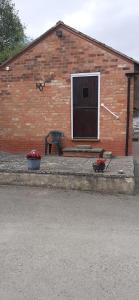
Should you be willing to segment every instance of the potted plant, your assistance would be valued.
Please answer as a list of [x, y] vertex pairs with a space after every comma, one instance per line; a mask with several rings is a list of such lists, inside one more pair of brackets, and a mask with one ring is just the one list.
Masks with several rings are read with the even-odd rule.
[[98, 158], [94, 164], [93, 162], [93, 168], [95, 172], [103, 172], [105, 168], [105, 164], [106, 160], [101, 158], [99, 158], [99, 160]]
[[39, 170], [40, 168], [41, 155], [40, 154], [37, 150], [32, 150], [28, 153], [27, 153], [26, 157], [28, 162], [28, 170]]

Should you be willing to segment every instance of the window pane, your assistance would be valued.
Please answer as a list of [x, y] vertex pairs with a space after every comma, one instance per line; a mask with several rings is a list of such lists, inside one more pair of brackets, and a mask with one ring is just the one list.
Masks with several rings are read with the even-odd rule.
[[84, 87], [86, 88], [83, 88], [83, 96], [84, 98], [88, 98], [88, 88]]

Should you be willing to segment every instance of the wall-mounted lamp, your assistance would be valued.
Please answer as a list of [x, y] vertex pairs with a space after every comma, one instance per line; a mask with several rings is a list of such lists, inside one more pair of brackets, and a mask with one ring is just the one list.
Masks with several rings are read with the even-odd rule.
[[10, 66], [6, 66], [5, 69], [6, 71], [10, 71]]
[[44, 86], [45, 88], [46, 83], [50, 83], [52, 79], [53, 81], [54, 77], [54, 74], [52, 73], [51, 72], [49, 77], [48, 75], [48, 78], [46, 80], [42, 80], [36, 83], [36, 89], [40, 89], [38, 90], [43, 91]]
[[62, 30], [57, 30], [56, 33], [56, 35], [58, 38], [62, 38], [63, 34]]
[[36, 83], [36, 89], [40, 89], [38, 90], [43, 91], [44, 86], [45, 88], [45, 83], [47, 82], [44, 81]]

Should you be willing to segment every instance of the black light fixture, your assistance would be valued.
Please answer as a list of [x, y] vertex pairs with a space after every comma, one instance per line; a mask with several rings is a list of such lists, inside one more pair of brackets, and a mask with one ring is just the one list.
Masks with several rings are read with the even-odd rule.
[[40, 80], [40, 81], [36, 83], [36, 89], [40, 89], [38, 90], [43, 91], [44, 86], [45, 88], [46, 83], [50, 83], [54, 78], [54, 74], [52, 74], [54, 73], [50, 74], [46, 80]]
[[36, 83], [36, 89], [40, 89], [38, 90], [43, 91], [44, 86], [45, 88], [45, 84], [46, 82], [45, 81], [41, 81], [41, 82]]
[[62, 30], [57, 30], [56, 33], [56, 35], [58, 38], [62, 38], [63, 34]]

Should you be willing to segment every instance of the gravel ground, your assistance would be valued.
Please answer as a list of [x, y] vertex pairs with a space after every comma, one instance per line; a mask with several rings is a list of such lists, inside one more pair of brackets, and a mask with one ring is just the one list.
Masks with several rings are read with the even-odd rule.
[[[46, 157], [42, 157], [41, 164], [41, 168], [37, 173], [62, 173], [72, 174], [76, 173], [83, 174], [94, 174], [93, 168], [92, 167], [92, 163], [95, 162], [96, 158], [76, 158], [53, 156], [44, 156]], [[24, 155], [18, 154], [12, 154], [1, 152], [0, 153], [0, 171], [3, 172], [7, 171], [16, 172], [28, 172], [27, 163], [27, 161]], [[112, 158], [111, 163], [109, 159], [106, 160], [106, 165], [109, 164], [108, 169], [104, 172], [104, 176], [115, 176], [119, 175], [119, 171], [123, 169], [123, 176], [129, 177], [133, 177], [134, 168], [133, 167], [133, 158], [131, 157], [120, 157], [116, 158]]]

